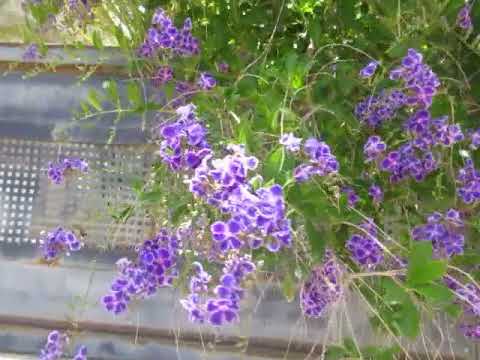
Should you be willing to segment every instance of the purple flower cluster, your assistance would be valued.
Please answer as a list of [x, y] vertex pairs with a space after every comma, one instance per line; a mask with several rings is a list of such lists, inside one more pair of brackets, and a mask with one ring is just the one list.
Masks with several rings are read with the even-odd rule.
[[480, 317], [480, 288], [471, 282], [467, 284], [458, 286], [455, 292], [455, 296], [460, 300], [461, 300], [464, 305], [464, 312], [467, 314], [472, 315], [476, 317]]
[[457, 177], [457, 181], [459, 185], [457, 188], [457, 193], [460, 198], [467, 204], [471, 204], [476, 203], [480, 200], [480, 173], [475, 167], [472, 159], [467, 159], [464, 167], [459, 170]]
[[201, 165], [196, 168], [194, 176], [190, 179], [190, 190], [196, 197], [204, 199], [208, 204], [221, 209], [225, 213], [229, 212], [230, 208], [230, 199], [232, 192], [236, 191], [239, 187], [247, 186], [248, 180], [248, 173], [256, 169], [258, 165], [258, 158], [247, 156], [242, 146], [229, 146], [230, 154], [221, 159], [212, 159], [211, 157], [205, 158]]
[[467, 4], [463, 7], [462, 7], [457, 16], [457, 25], [464, 30], [469, 30], [473, 28], [473, 25], [470, 12], [471, 12], [471, 4]]
[[171, 105], [175, 108], [185, 104], [189, 101], [191, 100], [192, 96], [197, 90], [197, 89], [196, 85], [185, 81], [177, 81], [175, 84], [175, 88], [174, 97], [172, 101], [171, 100]]
[[300, 302], [302, 311], [304, 315], [313, 318], [318, 318], [323, 316], [334, 304], [338, 302], [343, 294], [344, 289], [341, 283], [342, 272], [342, 268], [333, 255], [332, 250], [327, 250], [322, 264], [313, 269], [308, 280], [302, 286], [300, 294]]
[[74, 357], [73, 360], [87, 360], [87, 350], [86, 346], [83, 346], [83, 345], [78, 348]]
[[458, 124], [448, 124], [448, 116], [444, 116], [432, 119], [428, 110], [422, 109], [413, 114], [405, 123], [405, 127], [412, 135], [414, 139], [413, 144], [418, 148], [422, 150], [427, 150], [436, 144], [444, 147], [450, 147], [454, 144], [464, 140], [463, 132]]
[[449, 275], [445, 275], [444, 280], [445, 284], [451, 289], [455, 296], [456, 302], [462, 305], [463, 309], [463, 314], [468, 316], [463, 319], [459, 327], [461, 331], [466, 337], [477, 340], [480, 340], [480, 324], [479, 320], [480, 316], [480, 288], [474, 283], [469, 283], [465, 284]]
[[395, 117], [397, 110], [404, 106], [407, 100], [407, 96], [402, 91], [395, 89], [388, 91], [383, 91], [378, 95], [368, 96], [356, 105], [354, 113], [356, 118], [362, 123], [371, 127], [376, 127], [389, 120]]
[[398, 148], [397, 150], [389, 152], [381, 162], [380, 167], [381, 170], [391, 173], [390, 180], [393, 184], [408, 178], [412, 178], [418, 181], [422, 181], [432, 172], [437, 169], [437, 162], [432, 152], [420, 152], [410, 143], [406, 143]]
[[326, 176], [330, 174], [337, 173], [339, 168], [339, 164], [335, 156], [331, 152], [330, 147], [325, 142], [319, 141], [315, 138], [310, 138], [305, 141], [303, 148], [303, 152], [309, 157], [309, 162], [305, 164], [302, 164], [295, 168], [293, 174], [296, 181], [300, 182], [307, 181], [311, 177], [316, 175], [321, 176]]
[[28, 45], [23, 55], [22, 54], [22, 59], [25, 61], [33, 61], [38, 59], [39, 57], [40, 59], [40, 54], [39, 49], [37, 44], [31, 44], [29, 45]]
[[68, 7], [71, 9], [77, 9], [81, 6], [88, 9], [89, 7], [89, 5], [88, 0], [68, 0]]
[[221, 252], [225, 252], [231, 249], [238, 249], [247, 244], [250, 248], [255, 249], [264, 246], [271, 252], [279, 251], [283, 247], [289, 247], [291, 244], [291, 227], [290, 222], [286, 217], [286, 208], [283, 193], [283, 188], [279, 185], [275, 184], [268, 188], [261, 188], [252, 193], [247, 187], [243, 186], [238, 188], [232, 192], [229, 198], [229, 213], [231, 216], [228, 221], [218, 221], [211, 225], [212, 237], [216, 246]]
[[429, 174], [438, 168], [437, 161], [432, 151], [433, 146], [450, 147], [454, 144], [463, 140], [464, 136], [458, 124], [448, 124], [448, 117], [441, 117], [432, 119], [428, 110], [423, 109], [416, 112], [406, 120], [404, 127], [412, 135], [412, 140], [401, 146], [396, 150], [389, 152], [380, 162], [380, 169], [391, 173], [390, 182], [397, 182], [411, 177], [417, 181], [422, 181]]
[[157, 69], [152, 79], [152, 85], [156, 87], [160, 87], [173, 79], [173, 69], [169, 66], [162, 66]]
[[177, 257], [181, 242], [181, 234], [180, 230], [174, 233], [166, 229], [162, 229], [155, 238], [145, 241], [137, 251], [138, 256], [135, 263], [125, 258], [117, 260], [118, 276], [112, 284], [110, 293], [102, 298], [102, 302], [106, 310], [115, 314], [119, 314], [127, 310], [128, 303], [133, 299], [141, 299], [146, 298], [156, 293], [158, 288], [171, 286], [175, 277], [177, 276]]
[[375, 184], [372, 184], [369, 189], [368, 193], [372, 199], [374, 203], [378, 204], [379, 203], [383, 200], [383, 191], [381, 187]]
[[353, 188], [349, 187], [344, 187], [342, 190], [343, 193], [346, 194], [347, 198], [347, 205], [350, 207], [355, 207], [355, 206], [358, 202], [360, 199], [356, 192], [355, 192]]
[[453, 291], [458, 303], [463, 304], [463, 312], [467, 317], [468, 319], [463, 321], [460, 326], [460, 329], [466, 337], [477, 340], [480, 340], [480, 289], [476, 284], [472, 283], [463, 284], [457, 280], [449, 276], [446, 277], [448, 287]]
[[470, 148], [473, 150], [478, 150], [476, 149], [480, 148], [480, 129], [476, 129], [478, 130], [473, 131], [469, 134], [470, 146]]
[[209, 73], [205, 72], [201, 72], [197, 83], [200, 89], [205, 90], [210, 90], [214, 88], [216, 86], [217, 82], [215, 78]]
[[194, 169], [199, 166], [204, 158], [212, 152], [206, 139], [207, 130], [197, 117], [195, 110], [197, 108], [192, 104], [188, 104], [177, 108], [175, 121], [166, 123], [161, 127], [160, 132], [162, 139], [159, 153], [164, 163], [168, 164], [172, 170], [176, 171], [190, 169]]
[[207, 322], [212, 325], [219, 326], [230, 323], [235, 322], [239, 320], [239, 302], [244, 298], [244, 290], [241, 286], [246, 277], [257, 269], [249, 256], [245, 256], [232, 255], [225, 263], [219, 283], [213, 290], [214, 296], [209, 298], [208, 291], [208, 285], [211, 279], [210, 275], [204, 271], [200, 263], [194, 263], [194, 269], [195, 273], [190, 280], [190, 293], [188, 297], [181, 300], [182, 306], [188, 311], [190, 320], [194, 322], [201, 323]]
[[253, 191], [249, 182], [248, 173], [257, 168], [258, 160], [254, 157], [246, 156], [243, 147], [235, 146], [229, 146], [232, 153], [221, 159], [210, 159], [206, 158], [196, 170], [194, 175], [190, 181], [190, 191], [198, 198], [204, 199], [207, 203], [219, 209], [225, 214], [230, 215], [228, 220], [215, 222], [211, 227], [212, 235], [214, 242], [214, 248], [222, 252], [226, 252], [232, 249], [239, 249], [245, 245], [254, 248], [264, 246], [271, 251], [277, 251], [281, 248], [291, 244], [291, 231], [290, 222], [286, 217], [286, 209], [282, 187], [275, 184], [268, 188], [261, 188]]
[[359, 225], [364, 231], [361, 233], [352, 235], [346, 244], [347, 249], [350, 251], [352, 260], [361, 266], [372, 270], [384, 261], [384, 253], [382, 247], [378, 244], [380, 243], [377, 237], [377, 231], [372, 219], [367, 219], [369, 220]]
[[[69, 341], [69, 339], [67, 335], [56, 330], [50, 332], [47, 338], [47, 343], [41, 351], [39, 358], [41, 360], [58, 360], [63, 358], [65, 348]], [[79, 346], [75, 355], [72, 360], [87, 360], [87, 349], [84, 345]]]
[[460, 328], [464, 335], [468, 338], [476, 340], [480, 340], [480, 324], [462, 324]]
[[78, 239], [72, 231], [66, 230], [58, 226], [56, 229], [47, 233], [40, 241], [40, 246], [43, 252], [43, 256], [44, 260], [49, 262], [57, 259], [60, 255], [64, 253], [68, 256], [72, 252], [78, 251], [82, 248], [82, 243]]
[[77, 171], [85, 173], [88, 171], [88, 164], [85, 160], [77, 158], [66, 158], [56, 163], [49, 163], [47, 173], [48, 177], [53, 183], [58, 184], [62, 183], [64, 180], [66, 175], [72, 171]]
[[464, 248], [464, 224], [458, 211], [454, 209], [450, 209], [444, 214], [436, 212], [427, 217], [427, 224], [415, 227], [412, 231], [412, 238], [417, 241], [431, 241], [433, 246], [435, 257], [447, 257], [449, 258], [455, 255], [463, 254]]
[[140, 47], [138, 51], [139, 55], [143, 57], [153, 57], [160, 49], [172, 51], [173, 54], [185, 57], [197, 55], [200, 51], [198, 39], [192, 36], [192, 22], [190, 18], [188, 18], [184, 21], [183, 28], [179, 29], [175, 26], [171, 18], [167, 16], [167, 15], [163, 9], [159, 8], [155, 12], [152, 19], [152, 26], [148, 29], [145, 41]]
[[366, 162], [370, 162], [377, 159], [386, 151], [387, 147], [386, 143], [382, 141], [381, 137], [379, 136], [373, 135], [375, 136], [370, 136], [364, 146], [363, 153], [364, 151], [365, 160]]
[[230, 67], [228, 63], [224, 62], [221, 62], [217, 64], [217, 66], [218, 72], [223, 73], [228, 73], [230, 69]]
[[423, 63], [423, 55], [418, 52], [414, 49], [408, 49], [407, 54], [402, 60], [401, 65], [391, 70], [390, 75], [390, 80], [402, 80], [404, 86], [407, 90], [407, 94], [406, 105], [409, 106], [423, 108], [428, 108], [431, 106], [433, 97], [436, 95], [440, 82], [437, 76], [428, 65]]
[[67, 345], [69, 339], [68, 339], [67, 335], [63, 334], [56, 330], [49, 333], [46, 344], [42, 350], [41, 349], [39, 360], [56, 360], [60, 359], [63, 355], [65, 346]]
[[293, 133], [284, 133], [280, 138], [279, 143], [285, 147], [285, 149], [291, 152], [298, 152], [300, 149], [302, 141], [302, 139], [300, 138], [295, 137]]
[[372, 77], [375, 73], [379, 64], [379, 62], [375, 61], [371, 61], [373, 62], [369, 62], [365, 67], [360, 70], [359, 75], [362, 78], [368, 78]]

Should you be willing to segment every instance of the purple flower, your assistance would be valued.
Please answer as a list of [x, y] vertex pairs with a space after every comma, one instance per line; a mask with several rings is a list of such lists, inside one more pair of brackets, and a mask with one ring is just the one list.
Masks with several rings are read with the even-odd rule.
[[464, 167], [459, 170], [457, 177], [457, 182], [459, 185], [457, 188], [457, 193], [460, 197], [466, 204], [470, 204], [477, 203], [480, 199], [480, 173], [475, 169], [472, 159], [467, 159]]
[[102, 298], [103, 305], [106, 310], [116, 315], [125, 312], [130, 301], [134, 299], [143, 299], [151, 296], [156, 293], [158, 288], [172, 286], [174, 278], [178, 276], [177, 263], [178, 252], [181, 246], [183, 232], [180, 228], [174, 233], [166, 229], [161, 229], [155, 238], [147, 240], [137, 249], [137, 258], [134, 263], [126, 258], [122, 258], [117, 261], [118, 275], [112, 284], [110, 289], [110, 293]]
[[228, 73], [230, 69], [229, 64], [225, 62], [221, 62], [217, 64], [217, 68], [220, 73]]
[[383, 192], [380, 186], [376, 185], [377, 184], [372, 184], [369, 189], [369, 194], [372, 198], [373, 202], [377, 204], [381, 202], [383, 199]]
[[304, 315], [313, 318], [318, 318], [324, 316], [333, 305], [339, 301], [344, 291], [341, 281], [343, 271], [341, 266], [336, 260], [330, 250], [327, 250], [322, 264], [313, 269], [308, 280], [302, 286], [300, 294], [300, 302], [302, 311]]
[[470, 148], [473, 150], [477, 150], [480, 146], [480, 129], [477, 129], [469, 134], [470, 142], [471, 140]]
[[164, 163], [168, 164], [171, 169], [175, 171], [194, 169], [199, 166], [204, 158], [211, 154], [211, 150], [206, 138], [207, 130], [196, 116], [196, 108], [193, 104], [190, 104], [176, 108], [176, 120], [163, 124], [160, 129], [160, 135], [162, 139], [159, 153]]
[[461, 325], [460, 329], [463, 333], [465, 337], [475, 340], [480, 340], [480, 324], [465, 324]]
[[432, 119], [428, 110], [423, 109], [416, 112], [405, 121], [405, 127], [413, 137], [413, 142], [414, 146], [421, 150], [426, 151], [437, 145], [444, 147], [450, 147], [456, 143], [464, 140], [463, 132], [458, 124], [448, 124], [448, 116], [444, 116]]
[[363, 149], [366, 162], [369, 162], [377, 159], [384, 153], [387, 148], [386, 143], [382, 141], [382, 139], [378, 136], [370, 136], [365, 144]]
[[301, 182], [306, 181], [311, 177], [316, 175], [321, 176], [326, 176], [338, 172], [339, 166], [337, 159], [331, 152], [330, 147], [324, 142], [319, 141], [314, 138], [310, 138], [305, 141], [303, 149], [303, 153], [309, 157], [309, 162], [301, 165], [294, 169], [294, 173], [293, 174], [296, 181]]
[[431, 106], [433, 97], [436, 95], [440, 82], [437, 76], [428, 65], [423, 63], [423, 56], [414, 49], [408, 49], [407, 54], [402, 60], [402, 62], [400, 66], [391, 70], [390, 75], [390, 80], [401, 80], [407, 91], [406, 105], [423, 109], [427, 109]]
[[409, 143], [400, 146], [397, 150], [389, 152], [387, 155], [380, 163], [380, 169], [391, 173], [390, 180], [393, 183], [399, 182], [408, 178], [411, 178], [417, 181], [422, 181], [432, 172], [437, 169], [437, 162], [432, 153], [430, 152], [418, 152], [410, 141]]
[[173, 69], [169, 66], [161, 66], [156, 72], [153, 77], [152, 80], [152, 84], [156, 87], [160, 87], [173, 79]]
[[415, 227], [412, 231], [412, 238], [416, 241], [428, 241], [432, 242], [435, 257], [451, 257], [458, 254], [463, 254], [464, 248], [464, 225], [459, 213], [454, 209], [450, 209], [444, 214], [438, 213], [434, 213], [429, 216], [426, 224]]
[[255, 271], [256, 267], [251, 261], [249, 256], [231, 255], [226, 261], [218, 284], [214, 289], [214, 297], [209, 296], [209, 290], [207, 286], [210, 281], [211, 276], [204, 271], [200, 263], [194, 263], [194, 274], [191, 279], [190, 284], [190, 294], [185, 298], [179, 301], [188, 313], [190, 321], [198, 323], [202, 323], [207, 322], [214, 326], [220, 326], [239, 321], [239, 304], [244, 296], [244, 289], [240, 286], [247, 276]]
[[376, 127], [396, 116], [397, 110], [406, 104], [407, 98], [405, 94], [401, 91], [396, 89], [388, 91], [383, 90], [379, 95], [369, 96], [358, 103], [355, 108], [354, 114], [357, 119], [363, 123], [371, 127]]
[[464, 30], [469, 30], [473, 28], [473, 25], [470, 13], [472, 5], [471, 4], [467, 4], [463, 7], [462, 7], [457, 16], [457, 25]]
[[480, 340], [480, 325], [478, 322], [480, 315], [480, 288], [474, 283], [467, 283], [465, 284], [449, 275], [445, 275], [443, 280], [450, 290], [451, 289], [455, 297], [455, 302], [463, 306], [463, 321], [460, 325], [460, 329], [466, 337], [475, 340]]
[[84, 173], [88, 172], [89, 167], [87, 162], [85, 160], [78, 158], [64, 158], [63, 160], [55, 163], [49, 163], [47, 171], [47, 175], [50, 180], [55, 184], [61, 184], [69, 173], [73, 171], [78, 171]]
[[43, 252], [43, 257], [45, 261], [50, 262], [55, 260], [62, 254], [70, 255], [70, 252], [75, 252], [80, 250], [83, 245], [72, 231], [66, 230], [58, 226], [55, 230], [48, 232], [45, 236], [40, 239], [40, 246]]
[[215, 78], [210, 74], [206, 72], [201, 72], [197, 83], [200, 88], [204, 90], [210, 90], [214, 88], [216, 86], [217, 82]]
[[175, 87], [174, 98], [171, 102], [172, 107], [175, 108], [186, 104], [186, 102], [190, 101], [192, 97], [193, 93], [197, 91], [195, 85], [187, 82], [182, 81], [178, 81], [175, 83]]
[[360, 77], [365, 78], [369, 78], [373, 76], [376, 71], [379, 64], [379, 62], [375, 61], [371, 61], [373, 62], [369, 62], [365, 67], [360, 70], [359, 75]]
[[461, 284], [459, 283], [457, 288], [454, 292], [456, 297], [463, 305], [465, 313], [476, 317], [480, 317], [480, 288], [473, 283]]
[[289, 151], [294, 152], [296, 152], [300, 150], [302, 139], [294, 136], [293, 133], [286, 133], [281, 136], [279, 142], [282, 145]]
[[54, 331], [50, 332], [47, 339], [47, 342], [43, 349], [41, 350], [39, 358], [41, 360], [59, 360], [63, 355], [64, 350], [69, 340], [66, 334], [61, 333], [55, 329]]
[[349, 207], [355, 207], [355, 206], [358, 202], [360, 199], [358, 195], [356, 193], [353, 188], [349, 187], [344, 187], [341, 191], [347, 195], [347, 203]]
[[77, 350], [75, 355], [73, 359], [74, 360], [87, 360], [87, 350], [86, 346], [81, 345]]
[[263, 245], [270, 251], [276, 251], [291, 245], [291, 227], [290, 222], [286, 216], [286, 207], [282, 187], [276, 184], [268, 188], [261, 188], [253, 190], [250, 183], [249, 173], [257, 168], [258, 160], [245, 154], [244, 148], [239, 146], [228, 147], [232, 153], [221, 159], [205, 158], [201, 165], [196, 168], [194, 176], [190, 180], [190, 190], [195, 197], [203, 199], [207, 204], [218, 208], [228, 219], [215, 222], [211, 227], [212, 237], [214, 241], [214, 250], [224, 253], [232, 249], [239, 249], [247, 245], [252, 248], [257, 248]]
[[89, 6], [88, 1], [89, 0], [68, 0], [68, 6], [71, 8], [76, 8], [80, 6], [87, 7]]
[[165, 29], [171, 27], [173, 24], [172, 20], [167, 15], [165, 11], [161, 8], [157, 8], [154, 13], [152, 17], [152, 25], [156, 26], [159, 29]]
[[365, 229], [365, 233], [355, 234], [351, 236], [346, 245], [347, 248], [350, 252], [352, 260], [361, 266], [369, 269], [373, 269], [384, 261], [384, 257], [383, 250], [377, 237], [377, 232], [372, 219], [368, 219], [368, 221], [359, 226]]
[[40, 58], [40, 54], [39, 49], [37, 44], [31, 44], [29, 45], [28, 45], [22, 57], [23, 60], [26, 61], [32, 61], [36, 60]]
[[200, 52], [198, 39], [192, 36], [191, 32], [192, 28], [192, 22], [188, 17], [184, 23], [183, 28], [180, 29], [176, 27], [171, 19], [167, 15], [163, 9], [158, 8], [155, 12], [152, 18], [152, 27], [148, 29], [144, 42], [137, 51], [140, 56], [145, 57], [152, 57], [161, 50], [169, 52], [174, 55], [185, 57], [190, 57], [197, 54]]

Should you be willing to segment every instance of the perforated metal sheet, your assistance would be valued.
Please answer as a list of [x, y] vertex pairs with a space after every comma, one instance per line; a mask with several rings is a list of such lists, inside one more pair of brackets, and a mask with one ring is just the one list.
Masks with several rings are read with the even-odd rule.
[[[143, 176], [150, 161], [149, 153], [144, 146], [120, 145], [99, 145], [74, 143], [64, 144], [0, 138], [0, 242], [37, 244], [41, 231], [49, 230], [57, 226], [64, 226], [86, 234], [85, 243], [89, 246], [101, 247], [134, 244], [144, 239], [147, 222], [143, 214], [136, 213], [126, 224], [113, 224], [106, 204], [110, 203], [113, 207], [133, 202], [134, 197], [129, 188], [130, 181], [135, 177]], [[88, 173], [70, 177], [61, 185], [51, 184], [46, 175], [46, 169], [50, 161], [55, 161], [64, 156], [80, 157], [88, 161], [91, 169]]]

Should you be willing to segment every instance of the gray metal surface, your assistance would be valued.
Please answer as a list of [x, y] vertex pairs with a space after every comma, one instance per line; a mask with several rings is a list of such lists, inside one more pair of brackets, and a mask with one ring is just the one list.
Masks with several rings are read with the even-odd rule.
[[[86, 239], [94, 242], [97, 247], [122, 244], [139, 242], [145, 237], [145, 220], [139, 212], [126, 223], [113, 226], [106, 204], [110, 203], [114, 206], [131, 203], [134, 198], [129, 186], [134, 177], [141, 179], [150, 163], [150, 155], [144, 146], [114, 145], [108, 146], [102, 145], [71, 143], [65, 144], [0, 138], [0, 242], [10, 242], [21, 243], [26, 242], [37, 243], [41, 232], [60, 226], [76, 229], [80, 229], [88, 234]], [[45, 175], [49, 162], [55, 161], [64, 156], [73, 156], [85, 159], [89, 162], [91, 169], [88, 173], [70, 178], [60, 185], [52, 184]]]
[[[57, 140], [58, 137], [68, 139], [72, 142], [105, 144], [113, 127], [117, 130], [113, 143], [118, 144], [143, 144], [146, 140], [146, 133], [142, 131], [142, 119], [138, 116], [131, 116], [123, 118], [119, 123], [114, 124], [115, 114], [111, 113], [72, 123], [73, 113], [80, 109], [80, 102], [85, 100], [91, 87], [101, 91], [103, 82], [109, 78], [102, 76], [92, 76], [83, 82], [71, 75], [50, 73], [42, 74], [24, 80], [21, 73], [12, 73], [3, 77], [0, 82], [0, 138], [45, 141]], [[105, 102], [105, 112], [113, 108]], [[124, 93], [124, 86], [120, 82], [120, 92]]]

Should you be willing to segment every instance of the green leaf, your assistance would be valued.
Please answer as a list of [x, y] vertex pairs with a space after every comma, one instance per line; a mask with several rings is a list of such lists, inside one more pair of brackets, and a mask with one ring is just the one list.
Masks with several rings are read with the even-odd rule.
[[385, 292], [384, 299], [385, 303], [389, 305], [401, 304], [410, 300], [410, 298], [405, 288], [401, 287], [394, 281], [392, 279], [384, 278], [382, 281], [382, 286]]
[[445, 285], [441, 284], [424, 284], [426, 285], [417, 286], [416, 289], [417, 292], [422, 295], [429, 301], [435, 304], [444, 304], [449, 303], [453, 300], [453, 295], [450, 289], [448, 289]]
[[87, 99], [90, 105], [98, 111], [102, 111], [103, 110], [99, 99], [98, 97], [98, 93], [93, 89], [90, 89], [87, 96]]
[[315, 261], [321, 261], [323, 257], [325, 249], [325, 242], [324, 238], [322, 234], [315, 226], [310, 220], [306, 220], [305, 228], [311, 248], [312, 257], [313, 257]]
[[94, 30], [92, 34], [92, 42], [94, 47], [100, 50], [104, 48], [100, 34], [98, 30]]
[[384, 291], [383, 302], [378, 310], [380, 315], [390, 329], [404, 336], [415, 338], [418, 334], [420, 323], [420, 315], [418, 310], [412, 301], [411, 297], [405, 288], [391, 279], [387, 278], [381, 279], [381, 284]]
[[109, 99], [112, 103], [117, 104], [120, 102], [119, 96], [117, 83], [112, 80], [108, 80], [103, 83], [103, 88], [105, 89]]
[[414, 288], [419, 285], [427, 284], [442, 277], [446, 271], [447, 265], [444, 261], [438, 260], [432, 260], [432, 244], [429, 242], [418, 242], [413, 244], [413, 245], [409, 259], [409, 266], [407, 276], [407, 283]]
[[283, 145], [282, 147], [279, 147], [271, 152], [265, 161], [264, 166], [264, 176], [266, 180], [274, 179], [281, 173], [285, 156]]
[[87, 103], [86, 105], [86, 103], [82, 101], [80, 104], [80, 106], [84, 114], [85, 115], [86, 115], [90, 112], [90, 108], [89, 107]]
[[341, 346], [333, 345], [329, 345], [326, 352], [325, 357], [328, 360], [339, 360], [344, 359], [349, 356], [349, 354], [348, 350]]
[[397, 328], [402, 335], [409, 337], [413, 339], [417, 337], [420, 329], [420, 315], [418, 310], [412, 302], [407, 302], [402, 306], [402, 310], [396, 314], [396, 318], [394, 323]]
[[291, 302], [295, 300], [296, 290], [295, 282], [291, 273], [287, 272], [282, 282], [282, 290], [287, 302]]
[[131, 181], [131, 187], [134, 192], [137, 196], [141, 196], [140, 195], [143, 191], [144, 182], [143, 179], [139, 178], [136, 178]]
[[141, 193], [139, 197], [139, 200], [142, 202], [147, 202], [151, 203], [153, 202], [157, 202], [161, 200], [164, 194], [162, 191], [158, 190], [153, 190], [153, 191]]
[[108, 208], [110, 215], [114, 220], [120, 223], [126, 223], [130, 217], [134, 215], [135, 206], [131, 205], [126, 205], [121, 209], [117, 210], [117, 209]]
[[128, 98], [130, 102], [134, 107], [139, 108], [143, 106], [143, 101], [142, 92], [140, 87], [137, 83], [131, 82], [129, 82], [127, 86], [127, 92]]
[[443, 311], [449, 315], [454, 318], [458, 318], [463, 312], [463, 310], [460, 304], [456, 304], [452, 303], [443, 307]]

